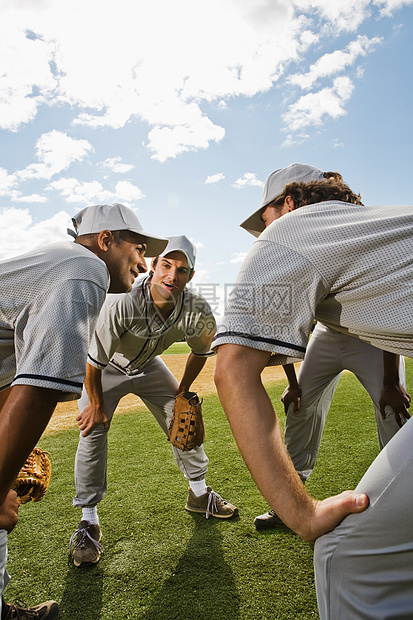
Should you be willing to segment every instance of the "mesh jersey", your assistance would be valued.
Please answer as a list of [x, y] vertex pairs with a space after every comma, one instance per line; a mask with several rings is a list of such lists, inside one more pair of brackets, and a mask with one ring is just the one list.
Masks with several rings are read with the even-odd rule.
[[364, 207], [336, 201], [329, 201], [303, 207], [276, 220], [264, 231], [253, 245], [242, 266], [224, 318], [212, 347], [227, 343], [238, 344], [271, 352], [276, 355], [270, 363], [285, 364], [304, 358], [308, 337], [314, 318], [334, 329], [360, 338], [379, 348], [403, 355], [413, 356], [413, 243], [412, 239], [413, 207]]
[[136, 282], [131, 292], [125, 295], [109, 295], [102, 309], [89, 350], [88, 363], [102, 370], [110, 361], [128, 373], [140, 368], [167, 349], [171, 344], [185, 339], [195, 355], [205, 356], [211, 355], [210, 342], [216, 331], [216, 323], [209, 305], [204, 298], [189, 289], [185, 289], [178, 299], [175, 308], [166, 321], [161, 318], [151, 297], [149, 288], [150, 276]]
[[89, 250], [72, 242], [62, 242], [39, 248], [32, 252], [0, 263], [0, 388], [20, 384], [31, 385], [62, 391], [59, 400], [72, 400], [80, 395], [85, 374], [87, 351], [99, 312], [104, 301], [109, 283], [109, 274], [105, 263]]

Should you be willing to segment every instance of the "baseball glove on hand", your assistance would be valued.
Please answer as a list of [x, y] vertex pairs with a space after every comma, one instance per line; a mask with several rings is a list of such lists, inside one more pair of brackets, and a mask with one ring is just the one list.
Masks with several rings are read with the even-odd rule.
[[20, 504], [24, 504], [33, 501], [40, 501], [44, 496], [49, 487], [51, 476], [51, 463], [48, 453], [37, 447], [35, 447], [26, 460], [11, 488], [17, 493]]
[[183, 451], [188, 451], [202, 444], [205, 439], [205, 432], [202, 414], [201, 404], [196, 393], [192, 392], [184, 392], [176, 396], [172, 420], [171, 420], [168, 433], [168, 438], [172, 445]]

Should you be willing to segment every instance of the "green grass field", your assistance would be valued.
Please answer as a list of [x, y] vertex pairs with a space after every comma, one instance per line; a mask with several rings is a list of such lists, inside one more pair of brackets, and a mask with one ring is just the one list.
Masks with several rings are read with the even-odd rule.
[[178, 342], [174, 343], [165, 351], [164, 351], [163, 355], [178, 354], [187, 354], [191, 351], [189, 347], [186, 342]]
[[[230, 620], [309, 619], [318, 618], [312, 561], [313, 545], [305, 542], [285, 528], [258, 534], [253, 525], [253, 517], [267, 509], [265, 502], [256, 488], [239, 454], [217, 397], [212, 396], [203, 400], [207, 436], [205, 447], [211, 462], [207, 480], [216, 491], [239, 507], [239, 517], [223, 522], [184, 511], [187, 486], [174, 461], [170, 447], [151, 415], [143, 410], [115, 416], [110, 435], [108, 494], [99, 509], [105, 554], [98, 566], [77, 570], [69, 560], [68, 547], [70, 537], [80, 519], [81, 511], [72, 507], [74, 490], [73, 466], [78, 434], [74, 429], [42, 437], [40, 445], [53, 454], [53, 475], [49, 491], [41, 503], [22, 506], [20, 513], [20, 522], [9, 538], [9, 570], [12, 580], [5, 593], [6, 602], [19, 598], [31, 605], [53, 597], [61, 603], [61, 617], [70, 620], [126, 619], [141, 620]], [[352, 375], [346, 373], [342, 378], [330, 411], [316, 468], [308, 484], [311, 493], [319, 499], [354, 487], [378, 451], [373, 408], [366, 393]], [[280, 398], [285, 382], [269, 386], [270, 393], [282, 420]], [[413, 362], [408, 361], [408, 386], [413, 387]]]

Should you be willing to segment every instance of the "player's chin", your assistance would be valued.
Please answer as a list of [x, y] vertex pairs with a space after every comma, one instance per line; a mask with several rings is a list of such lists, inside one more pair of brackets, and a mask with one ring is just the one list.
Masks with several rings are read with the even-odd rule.
[[126, 293], [131, 292], [134, 281], [134, 279], [129, 278], [124, 280], [116, 282], [111, 283], [108, 292], [111, 293]]

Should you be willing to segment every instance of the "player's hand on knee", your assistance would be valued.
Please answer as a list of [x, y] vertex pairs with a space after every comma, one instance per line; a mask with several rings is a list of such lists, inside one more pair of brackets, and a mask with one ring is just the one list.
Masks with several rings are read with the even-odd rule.
[[363, 512], [369, 505], [369, 500], [366, 494], [357, 494], [352, 491], [346, 491], [340, 494], [321, 501], [315, 501], [315, 506], [313, 522], [311, 526], [312, 531], [309, 535], [304, 537], [306, 540], [313, 541], [322, 535], [334, 529], [344, 518], [350, 514]]
[[77, 417], [76, 420], [78, 423], [79, 428], [82, 432], [82, 437], [87, 437], [94, 427], [100, 424], [103, 424], [104, 430], [109, 430], [110, 422], [104, 411], [99, 407], [94, 406], [89, 404], [83, 410]]
[[3, 529], [10, 533], [18, 522], [18, 515], [19, 503], [18, 499], [17, 494], [14, 490], [10, 490], [7, 495], [5, 500], [0, 507], [0, 529]]
[[293, 404], [293, 411], [296, 415], [299, 412], [301, 400], [301, 390], [299, 387], [295, 388], [288, 386], [284, 391], [282, 395], [281, 400], [284, 405], [284, 410], [286, 415], [291, 404]]
[[411, 398], [403, 386], [400, 384], [389, 385], [385, 386], [382, 391], [379, 402], [381, 415], [384, 420], [386, 417], [386, 413], [385, 409], [388, 405], [394, 412], [396, 421], [400, 428], [410, 417], [408, 410], [411, 403]]

